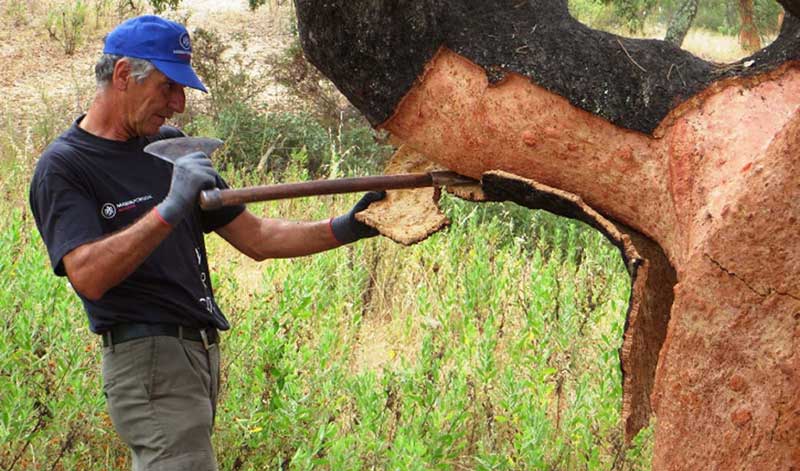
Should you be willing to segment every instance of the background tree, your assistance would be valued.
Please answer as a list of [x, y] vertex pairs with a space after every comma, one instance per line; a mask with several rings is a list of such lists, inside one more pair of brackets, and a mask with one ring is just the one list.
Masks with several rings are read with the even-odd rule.
[[753, 52], [761, 48], [761, 42], [758, 30], [754, 21], [754, 7], [753, 0], [739, 0], [738, 5], [741, 22], [741, 27], [739, 35], [739, 40], [740, 44], [745, 51]]
[[666, 41], [678, 47], [681, 46], [696, 16], [698, 7], [698, 0], [684, 0], [677, 9], [670, 20], [665, 37]]

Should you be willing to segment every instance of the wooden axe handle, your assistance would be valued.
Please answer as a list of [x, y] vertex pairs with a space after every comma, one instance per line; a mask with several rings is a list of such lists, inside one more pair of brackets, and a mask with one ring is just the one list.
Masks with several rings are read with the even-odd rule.
[[449, 171], [435, 171], [437, 172], [347, 178], [260, 186], [235, 189], [214, 189], [202, 191], [199, 198], [199, 203], [202, 209], [207, 210], [217, 209], [224, 206], [230, 206], [254, 202], [301, 197], [367, 191], [377, 191], [395, 189], [406, 189], [436, 186], [477, 184], [477, 181]]

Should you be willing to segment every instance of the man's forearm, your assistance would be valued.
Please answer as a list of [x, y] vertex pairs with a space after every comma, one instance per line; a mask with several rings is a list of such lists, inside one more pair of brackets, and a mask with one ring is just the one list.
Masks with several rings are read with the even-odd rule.
[[276, 219], [268, 219], [264, 218], [261, 225], [260, 250], [263, 258], [286, 258], [310, 255], [334, 248], [341, 245], [334, 236], [331, 230], [329, 220], [310, 222], [299, 222]]
[[217, 233], [225, 239], [239, 251], [252, 258], [259, 261], [270, 258], [285, 258], [309, 255], [330, 249], [341, 245], [334, 236], [327, 220], [314, 222], [298, 222], [267, 218], [258, 218], [247, 210], [230, 223], [222, 228], [217, 229]]
[[97, 241], [82, 245], [67, 254], [63, 259], [66, 272], [71, 283], [76, 290], [88, 299], [97, 300], [107, 291], [121, 282], [133, 272], [171, 232], [172, 228], [153, 209], [135, 223], [123, 230]]

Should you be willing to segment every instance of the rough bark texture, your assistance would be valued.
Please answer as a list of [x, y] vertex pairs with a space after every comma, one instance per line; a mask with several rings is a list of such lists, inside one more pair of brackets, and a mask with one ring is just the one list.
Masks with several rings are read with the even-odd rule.
[[[421, 241], [449, 225], [451, 221], [439, 210], [438, 203], [441, 192], [441, 188], [423, 188], [411, 190], [390, 190], [382, 201], [373, 203], [366, 210], [359, 212], [356, 216], [359, 220], [379, 230], [381, 234], [402, 245], [411, 245]], [[386, 174], [395, 174], [428, 172], [442, 169], [442, 167], [433, 163], [408, 147], [401, 147], [393, 156], [384, 170]]]
[[[800, 23], [789, 14], [775, 43], [738, 63], [723, 67], [707, 63], [662, 41], [630, 40], [591, 30], [569, 17], [564, 1], [440, 0], [296, 0], [301, 38], [307, 55], [375, 125], [391, 132], [399, 141], [440, 165], [477, 179], [489, 171], [500, 183], [483, 176], [486, 193], [580, 219], [593, 211], [592, 223], [613, 240], [620, 228], [596, 222], [613, 220], [643, 235], [620, 247], [636, 279], [622, 352], [626, 435], [634, 433], [649, 417], [648, 393], [652, 385], [652, 407], [658, 417], [654, 469], [800, 469], [800, 253], [796, 243], [800, 207]], [[789, 12], [800, 13], [799, 2], [783, 2]], [[668, 319], [666, 315], [674, 282], [674, 301]]]
[[[599, 115], [620, 126], [651, 133], [672, 108], [717, 80], [735, 75], [755, 75], [773, 69], [788, 59], [800, 57], [799, 48], [770, 47], [753, 57], [731, 66], [717, 67], [662, 41], [630, 39], [587, 28], [569, 15], [566, 0], [517, 1], [505, 0], [398, 0], [392, 1], [296, 0], [300, 36], [308, 59], [332, 80], [359, 110], [376, 126], [387, 120], [440, 46], [445, 46], [484, 68], [492, 82], [497, 82], [510, 72], [522, 74], [548, 90], [565, 97], [575, 106]], [[783, 37], [797, 43], [799, 39], [790, 34]], [[742, 65], [748, 60], [754, 60], [748, 68]]]
[[699, 0], [685, 0], [675, 12], [670, 20], [664, 40], [669, 43], [680, 48], [693, 22], [697, 12]]

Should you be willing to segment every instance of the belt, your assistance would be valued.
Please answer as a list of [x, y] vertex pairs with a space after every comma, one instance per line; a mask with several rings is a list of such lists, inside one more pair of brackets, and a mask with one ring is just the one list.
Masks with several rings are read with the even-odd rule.
[[102, 333], [102, 343], [104, 347], [111, 346], [144, 337], [161, 336], [168, 336], [195, 341], [203, 342], [206, 349], [211, 345], [219, 342], [219, 335], [216, 329], [211, 327], [205, 329], [201, 329], [181, 326], [173, 324], [147, 324], [130, 323], [126, 324], [119, 324]]

